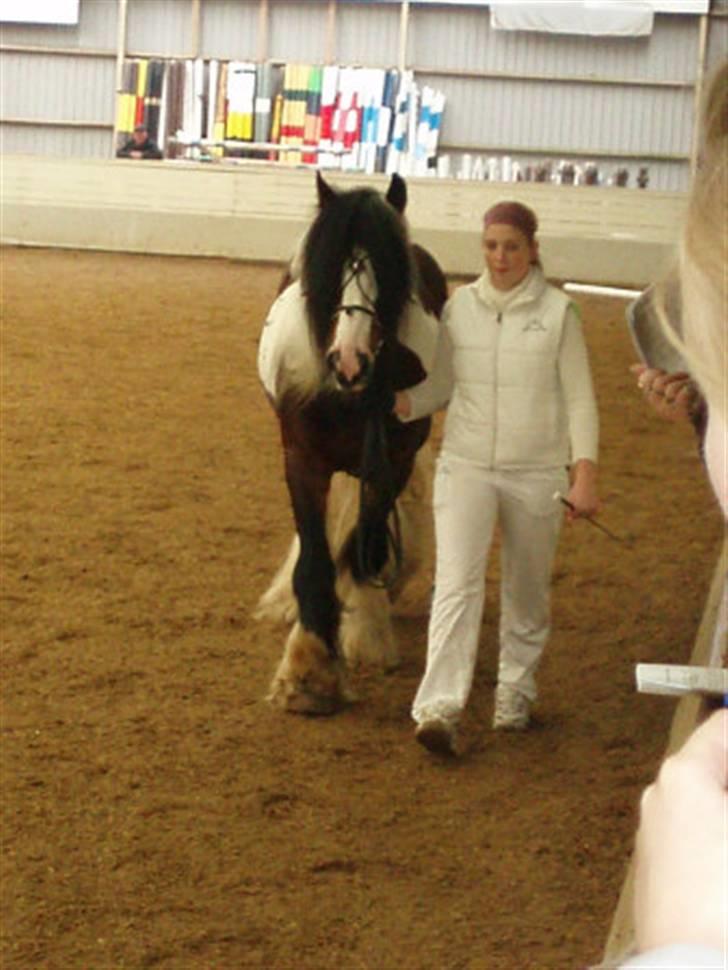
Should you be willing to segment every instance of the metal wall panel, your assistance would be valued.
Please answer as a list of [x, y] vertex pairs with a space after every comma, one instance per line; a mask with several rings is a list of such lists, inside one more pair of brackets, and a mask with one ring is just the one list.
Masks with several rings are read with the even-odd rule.
[[[620, 151], [628, 155], [624, 163], [634, 177], [641, 161], [630, 156], [644, 153], [642, 164], [649, 164], [652, 188], [684, 188], [688, 178], [688, 163], [679, 159], [656, 162], [649, 155], [689, 155], [693, 133], [693, 84], [697, 69], [699, 18], [658, 16], [650, 38], [598, 38], [491, 30], [488, 9], [453, 9], [413, 6], [408, 39], [408, 63], [447, 71], [524, 74], [524, 79], [468, 78], [418, 71], [418, 79], [442, 90], [447, 96], [441, 140], [444, 152], [448, 144], [489, 146], [493, 154], [507, 154], [520, 159], [530, 150], [541, 150], [526, 161], [559, 161], [562, 151], [572, 160], [588, 161], [590, 151], [613, 154], [594, 158], [603, 170], [616, 169]], [[647, 81], [644, 86], [609, 83], [626, 79]], [[528, 74], [565, 80], [528, 80]], [[594, 82], [566, 81], [570, 78], [595, 78]], [[648, 82], [680, 82], [676, 85], [652, 85]], [[459, 168], [459, 152], [455, 152], [455, 167]]]
[[383, 5], [367, 6], [356, 4], [339, 4], [337, 11], [336, 44], [336, 60], [342, 64], [390, 68], [398, 66], [399, 50], [400, 11], [398, 6]]
[[254, 60], [258, 58], [259, 0], [206, 0], [201, 6], [200, 47], [205, 57], [232, 60]]
[[653, 33], [649, 38], [598, 38], [491, 30], [488, 10], [434, 8], [414, 6], [411, 13], [407, 53], [408, 64], [426, 67], [457, 69], [467, 71], [501, 71], [562, 77], [609, 77], [652, 80], [692, 81], [695, 75], [697, 54], [698, 18], [657, 16]]
[[693, 91], [652, 88], [643, 89], [587, 83], [578, 85], [560, 82], [536, 84], [523, 80], [447, 78], [419, 74], [420, 81], [439, 87], [447, 96], [441, 139], [442, 144], [480, 145], [502, 150], [528, 149], [600, 151], [685, 154], [689, 152], [692, 129]]
[[114, 51], [116, 46], [117, 26], [117, 0], [90, 0], [80, 0], [78, 25], [68, 26], [2, 24], [1, 38], [3, 44], [11, 44], [48, 47], [95, 49]]
[[328, 4], [317, 0], [308, 0], [304, 3], [285, 0], [278, 0], [270, 5], [269, 46], [269, 59], [297, 63], [323, 63], [326, 55], [326, 40]]
[[113, 59], [44, 54], [27, 55], [14, 52], [1, 52], [0, 67], [3, 79], [3, 116], [9, 118], [74, 121], [109, 122], [113, 121], [114, 101], [115, 64]]
[[[180, 57], [190, 54], [192, 47], [192, 7], [191, 0], [129, 0], [127, 23], [127, 50], [136, 53], [149, 53]], [[83, 4], [89, 0], [82, 0]]]
[[3, 123], [0, 126], [0, 139], [3, 153], [8, 155], [21, 154], [86, 159], [92, 158], [107, 159], [112, 157], [112, 129], [93, 129], [15, 125]]
[[711, 27], [708, 39], [707, 58], [709, 69], [714, 69], [724, 60], [728, 57], [728, 7], [726, 7], [726, 16], [713, 18], [711, 21]]

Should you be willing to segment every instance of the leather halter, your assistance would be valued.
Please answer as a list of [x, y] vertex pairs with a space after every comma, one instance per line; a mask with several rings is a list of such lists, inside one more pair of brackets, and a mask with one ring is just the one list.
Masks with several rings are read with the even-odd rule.
[[[365, 268], [369, 260], [367, 256], [353, 257], [346, 263], [350, 270], [349, 275], [345, 278], [342, 284], [342, 294], [352, 280], [357, 280]], [[373, 305], [368, 306], [363, 304], [355, 303], [341, 303], [334, 309], [337, 316], [340, 312], [344, 312], [348, 315], [356, 311], [366, 314], [373, 319], [377, 319], [377, 313]], [[361, 286], [359, 290], [363, 293]]]

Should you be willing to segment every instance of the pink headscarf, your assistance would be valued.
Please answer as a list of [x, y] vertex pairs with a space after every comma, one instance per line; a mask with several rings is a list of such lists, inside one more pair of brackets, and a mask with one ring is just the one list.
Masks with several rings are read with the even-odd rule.
[[493, 206], [485, 212], [483, 221], [485, 229], [494, 224], [505, 224], [514, 227], [523, 233], [530, 243], [534, 243], [538, 225], [537, 217], [531, 209], [520, 203], [512, 201], [504, 201]]

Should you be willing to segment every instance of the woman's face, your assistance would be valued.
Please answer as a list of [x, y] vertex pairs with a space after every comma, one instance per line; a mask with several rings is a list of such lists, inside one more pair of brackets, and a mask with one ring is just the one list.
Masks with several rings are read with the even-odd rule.
[[506, 291], [511, 289], [522, 281], [528, 273], [531, 263], [537, 259], [537, 246], [530, 242], [525, 234], [515, 227], [508, 224], [499, 224], [495, 223], [487, 227], [483, 236], [483, 247], [485, 260], [492, 284], [496, 289]]

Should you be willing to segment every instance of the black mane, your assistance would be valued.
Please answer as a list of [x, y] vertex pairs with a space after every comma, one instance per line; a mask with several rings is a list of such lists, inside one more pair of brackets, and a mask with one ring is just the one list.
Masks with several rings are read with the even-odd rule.
[[302, 279], [308, 317], [312, 325], [317, 345], [324, 349], [336, 310], [341, 301], [341, 285], [345, 262], [356, 248], [368, 254], [375, 277], [378, 295], [375, 306], [384, 338], [395, 335], [399, 320], [412, 290], [413, 273], [408, 235], [402, 216], [378, 193], [369, 187], [332, 193], [323, 204], [307, 235], [303, 252]]

